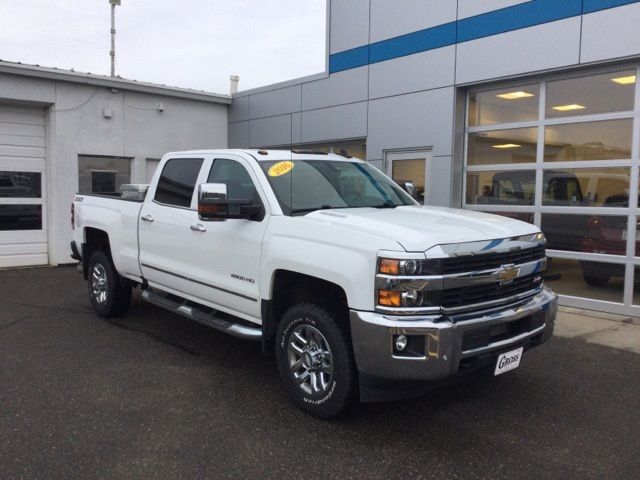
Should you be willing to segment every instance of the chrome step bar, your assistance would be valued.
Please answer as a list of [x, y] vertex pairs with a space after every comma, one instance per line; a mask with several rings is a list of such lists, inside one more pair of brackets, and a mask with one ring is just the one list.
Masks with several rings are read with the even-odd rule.
[[186, 304], [187, 301], [181, 302], [177, 302], [169, 299], [148, 289], [142, 292], [142, 299], [161, 308], [172, 312], [233, 336], [240, 338], [252, 340], [262, 340], [262, 332], [261, 328], [253, 328], [245, 326], [217, 317], [215, 311], [208, 314], [200, 310], [195, 306]]

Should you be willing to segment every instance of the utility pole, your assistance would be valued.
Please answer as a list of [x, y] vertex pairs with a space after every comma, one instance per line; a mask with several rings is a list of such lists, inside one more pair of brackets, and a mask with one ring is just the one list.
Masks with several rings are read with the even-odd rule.
[[110, 52], [111, 62], [111, 76], [115, 78], [115, 36], [116, 32], [115, 27], [115, 7], [121, 5], [121, 0], [109, 0], [111, 7], [111, 48]]

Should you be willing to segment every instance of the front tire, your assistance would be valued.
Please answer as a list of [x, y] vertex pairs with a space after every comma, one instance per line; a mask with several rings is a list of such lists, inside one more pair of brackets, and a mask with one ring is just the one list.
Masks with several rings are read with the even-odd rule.
[[96, 251], [91, 256], [89, 262], [88, 283], [89, 295], [93, 308], [98, 315], [104, 318], [118, 317], [124, 314], [128, 309], [131, 303], [132, 289], [130, 284], [117, 273], [111, 259], [107, 253], [103, 251]]
[[301, 409], [315, 416], [327, 419], [340, 415], [355, 399], [357, 388], [357, 377], [349, 342], [333, 316], [320, 306], [309, 303], [303, 303], [289, 308], [283, 316], [278, 328], [276, 350], [276, 355], [279, 372], [287, 393]]

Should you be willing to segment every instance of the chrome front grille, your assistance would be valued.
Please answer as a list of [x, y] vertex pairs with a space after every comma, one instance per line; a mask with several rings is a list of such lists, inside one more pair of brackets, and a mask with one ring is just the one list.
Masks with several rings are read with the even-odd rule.
[[496, 282], [444, 290], [442, 300], [442, 309], [447, 313], [465, 312], [484, 309], [520, 300], [525, 298], [538, 292], [542, 285], [542, 272], [532, 274], [514, 279], [510, 284], [503, 284]]
[[376, 312], [404, 315], [443, 315], [443, 318], [462, 317], [468, 312], [487, 311], [514, 305], [539, 293], [543, 287], [543, 273], [546, 269], [545, 240], [541, 232], [517, 237], [439, 245], [426, 250], [423, 262], [429, 266], [428, 273], [422, 270], [415, 276], [389, 273], [377, 273], [375, 283], [376, 301], [378, 301], [378, 292], [401, 292], [419, 300], [416, 306], [399, 305], [391, 306], [376, 304]]
[[456, 257], [451, 257], [443, 259], [443, 271], [444, 275], [456, 273], [468, 272], [498, 268], [506, 264], [520, 264], [542, 259], [545, 257], [545, 249], [543, 244], [533, 248], [512, 250], [514, 251], [491, 253], [481, 253]]

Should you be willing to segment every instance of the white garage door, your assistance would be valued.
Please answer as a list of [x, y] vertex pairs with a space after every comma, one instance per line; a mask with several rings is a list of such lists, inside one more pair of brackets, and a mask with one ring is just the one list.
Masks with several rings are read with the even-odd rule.
[[0, 104], [0, 268], [6, 267], [48, 264], [45, 177], [45, 120], [44, 109]]

